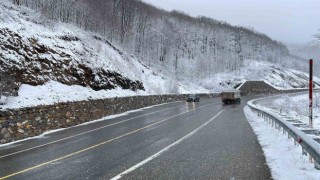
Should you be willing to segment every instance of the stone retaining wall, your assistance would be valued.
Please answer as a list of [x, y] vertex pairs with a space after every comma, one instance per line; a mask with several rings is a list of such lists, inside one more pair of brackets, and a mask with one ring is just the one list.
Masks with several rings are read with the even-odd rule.
[[[86, 101], [62, 103], [51, 105], [41, 106], [26, 108], [16, 109], [0, 110], [0, 143], [5, 143], [21, 139], [38, 135], [48, 130], [69, 127], [90, 121], [102, 118], [109, 115], [119, 114], [124, 112], [158, 104], [171, 102], [185, 100], [187, 95], [155, 95], [153, 96], [142, 96], [126, 97], [105, 99]], [[217, 97], [219, 94], [200, 94], [201, 98]]]
[[[0, 110], [0, 144], [9, 142], [25, 138], [39, 135], [46, 131], [61, 128], [69, 127], [105, 117], [105, 116], [117, 114], [158, 104], [171, 102], [185, 100], [187, 95], [155, 95], [151, 96], [139, 96], [115, 98], [95, 100], [74, 102], [62, 103], [51, 105], [32, 107], [17, 109]], [[274, 90], [268, 92], [264, 90], [258, 91], [254, 89], [250, 92], [248, 88], [243, 95], [276, 94], [306, 91], [302, 89], [296, 90], [288, 90], [284, 91]], [[218, 97], [220, 94], [200, 94], [200, 98], [207, 98]], [[254, 82], [253, 86], [257, 84]]]

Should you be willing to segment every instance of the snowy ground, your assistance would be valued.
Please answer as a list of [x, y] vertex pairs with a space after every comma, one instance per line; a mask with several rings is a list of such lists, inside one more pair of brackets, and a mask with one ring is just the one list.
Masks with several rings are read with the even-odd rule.
[[[308, 124], [309, 122], [309, 117], [308, 119], [309, 111], [309, 96], [306, 92], [305, 94], [289, 95], [291, 96], [287, 95], [280, 96], [277, 98], [258, 103], [266, 107], [270, 108], [274, 110], [288, 115], [293, 118], [298, 119]], [[316, 92], [313, 96], [313, 116], [314, 128], [320, 129], [320, 93]]]
[[114, 97], [134, 96], [139, 95], [143, 95], [147, 94], [143, 91], [137, 91], [135, 92], [130, 90], [116, 89], [106, 91], [106, 90], [95, 91], [90, 88], [86, 87], [78, 86], [68, 86], [55, 81], [51, 81], [42, 86], [38, 86], [22, 85], [19, 91], [19, 96], [17, 97], [2, 98], [0, 101], [6, 104], [0, 106], [4, 109], [9, 108], [13, 108], [33, 106], [42, 105], [48, 105], [57, 103], [61, 102], [65, 102], [78, 101], [92, 99], [100, 99]]
[[244, 109], [245, 114], [259, 141], [259, 142], [263, 149], [265, 155], [267, 163], [271, 170], [272, 176], [275, 180], [320, 180], [320, 171], [315, 169], [313, 163], [309, 163], [308, 157], [303, 155], [302, 154], [300, 145], [294, 145], [293, 139], [288, 139], [287, 135], [283, 135], [281, 131], [276, 130], [269, 124], [252, 112], [247, 105]]

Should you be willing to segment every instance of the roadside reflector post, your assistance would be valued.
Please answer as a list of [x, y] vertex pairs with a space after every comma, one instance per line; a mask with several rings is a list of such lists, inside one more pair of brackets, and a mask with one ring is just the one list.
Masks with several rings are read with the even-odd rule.
[[312, 128], [313, 128], [313, 117], [312, 113], [313, 101], [312, 103], [313, 97], [313, 61], [311, 58], [309, 61], [310, 70], [309, 71], [309, 127]]
[[[312, 110], [313, 104], [312, 102], [313, 98], [313, 92], [312, 94], [313, 88], [313, 61], [311, 58], [309, 61], [310, 70], [309, 71], [309, 127], [312, 128], [313, 128], [313, 121], [312, 112], [313, 108]], [[309, 161], [312, 162], [313, 162], [313, 159], [309, 153]]]

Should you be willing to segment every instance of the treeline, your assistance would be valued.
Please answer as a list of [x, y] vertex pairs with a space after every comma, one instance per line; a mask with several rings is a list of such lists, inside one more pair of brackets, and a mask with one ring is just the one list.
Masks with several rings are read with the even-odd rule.
[[314, 39], [314, 41], [315, 43], [313, 44], [317, 44], [315, 45], [320, 46], [320, 28], [317, 33], [313, 35]]
[[67, 23], [71, 23], [80, 27], [100, 34], [108, 40], [141, 59], [148, 65], [160, 71], [171, 74], [175, 74], [177, 78], [192, 77], [196, 79], [203, 78], [210, 78], [214, 73], [223, 71], [236, 72], [242, 64], [244, 59], [251, 59], [268, 61], [277, 63], [285, 56], [289, 54], [288, 50], [282, 43], [272, 40], [267, 36], [249, 28], [233, 26], [227, 23], [218, 21], [205, 17], [199, 17], [195, 18], [181, 12], [174, 11], [168, 12], [149, 5], [139, 0], [12, 0], [15, 4], [29, 7], [33, 9], [41, 11], [44, 15], [51, 19]]

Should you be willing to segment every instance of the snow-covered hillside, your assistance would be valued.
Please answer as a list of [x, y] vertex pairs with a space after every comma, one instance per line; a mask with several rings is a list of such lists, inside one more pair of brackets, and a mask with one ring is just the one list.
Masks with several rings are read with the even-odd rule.
[[[214, 75], [211, 80], [208, 79], [201, 85], [209, 89], [213, 89], [213, 91], [220, 91], [226, 88], [234, 87], [238, 87], [242, 83], [246, 81], [246, 80], [263, 81], [279, 90], [283, 89], [302, 88], [308, 88], [309, 75], [306, 73], [292, 69], [284, 68], [279, 65], [271, 63], [252, 60], [246, 60], [243, 65], [237, 72], [231, 73], [219, 73]], [[315, 86], [318, 87], [320, 86], [320, 80], [318, 77], [314, 77]]]
[[18, 107], [69, 101], [101, 98], [152, 94], [175, 93], [207, 92], [209, 91], [201, 87], [186, 83], [182, 84], [178, 82], [153, 71], [138, 60], [132, 56], [127, 55], [122, 51], [97, 35], [83, 30], [71, 25], [61, 23], [57, 23], [43, 18], [40, 13], [30, 9], [16, 6], [5, 0], [0, 2], [0, 70], [15, 77], [16, 81], [22, 84], [19, 91], [19, 97], [2, 98], [1, 103], [7, 101], [6, 105], [1, 107]]
[[[116, 87], [120, 87], [126, 89], [143, 89], [142, 85], [134, 82], [145, 81], [143, 82], [156, 81], [151, 85], [157, 87], [157, 93], [162, 93], [170, 91], [164, 88], [162, 90], [163, 83], [167, 81], [165, 77], [163, 77], [152, 71], [133, 57], [129, 56], [97, 35], [85, 31], [73, 26], [61, 23], [56, 23], [42, 18], [41, 14], [29, 9], [15, 6], [6, 1], [2, 1], [0, 5], [0, 28], [1, 64], [2, 71], [8, 71], [12, 69], [16, 72], [20, 72], [17, 76], [22, 75], [17, 79], [24, 83], [34, 85], [41, 85], [50, 80], [58, 81], [65, 84], [70, 85], [76, 84], [90, 87], [97, 90], [102, 89], [112, 89]], [[151, 93], [154, 91], [146, 86], [146, 91]]]
[[2, 2], [0, 9], [1, 14], [0, 25], [0, 46], [2, 50], [0, 55], [1, 59], [1, 69], [6, 72], [12, 74], [19, 82], [34, 85], [41, 85], [50, 80], [54, 80], [66, 84], [71, 85], [75, 84], [85, 86], [89, 86], [95, 90], [106, 89], [112, 89], [116, 87], [120, 87], [124, 89], [133, 89], [131, 90], [143, 89], [143, 85], [138, 79], [136, 72], [142, 65], [129, 58], [125, 59], [113, 48], [97, 36], [92, 35], [74, 27], [69, 27], [64, 24], [54, 23], [41, 19], [41, 14], [29, 10], [24, 8], [15, 7], [9, 3]]
[[[116, 47], [99, 35], [85, 31], [69, 24], [55, 22], [44, 18], [41, 13], [24, 7], [15, 6], [7, 0], [2, 0], [0, 4], [0, 67], [1, 73], [6, 73], [14, 76], [17, 82], [22, 83], [18, 97], [2, 98], [0, 103], [7, 102], [1, 108], [10, 108], [79, 100], [126, 96], [156, 94], [181, 93], [198, 93], [219, 92], [225, 89], [234, 88], [247, 80], [264, 80], [278, 88], [301, 88], [306, 87], [308, 79], [306, 74], [298, 71], [286, 69], [270, 63], [252, 60], [245, 60], [242, 67], [231, 73], [213, 73], [209, 76], [197, 79], [187, 77], [178, 79], [174, 74], [162, 73], [166, 70], [154, 70], [143, 63], [137, 58], [124, 52], [120, 47]], [[318, 85], [320, 80], [316, 79]]]

